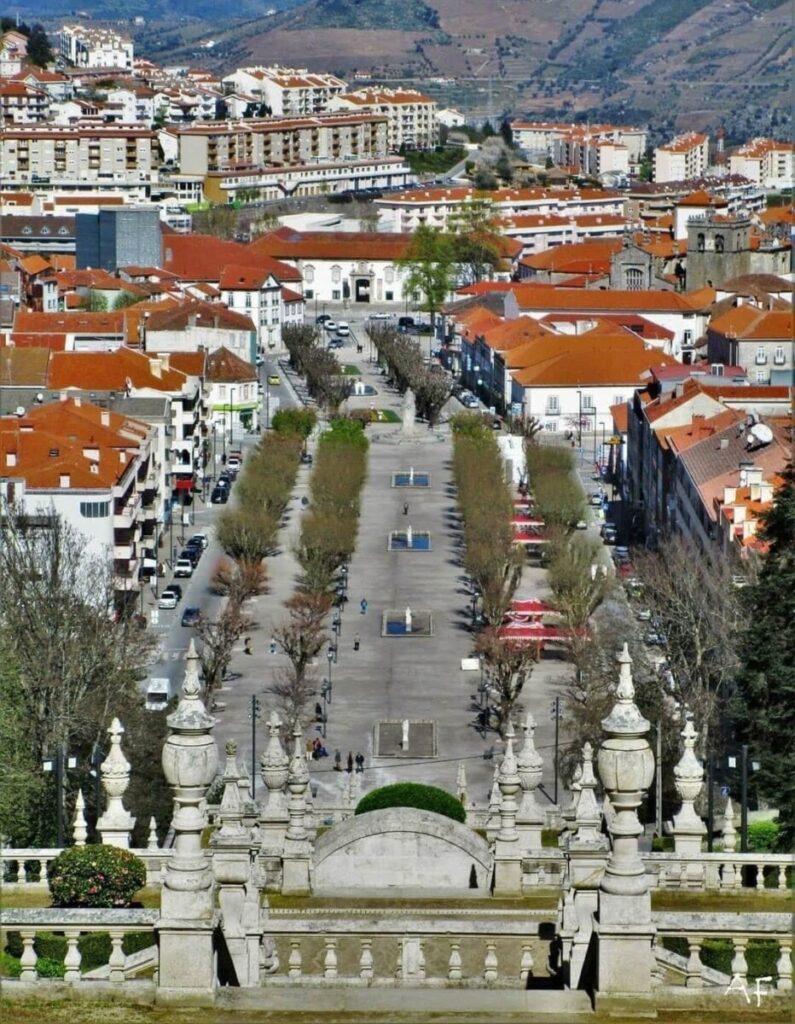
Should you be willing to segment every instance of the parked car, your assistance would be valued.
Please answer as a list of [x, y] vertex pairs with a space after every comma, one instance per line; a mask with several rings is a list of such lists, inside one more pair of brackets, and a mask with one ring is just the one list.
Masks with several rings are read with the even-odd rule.
[[273, 386], [279, 386], [281, 383], [280, 375], [276, 374], [270, 374], [267, 379], [268, 385]]
[[256, 366], [260, 366], [264, 364], [265, 360], [263, 356], [261, 354], [257, 354], [255, 362], [256, 362]]
[[201, 612], [200, 608], [193, 606], [189, 606], [184, 609], [181, 619], [181, 625], [184, 627], [191, 627], [197, 625], [201, 616]]
[[158, 607], [162, 609], [174, 609], [182, 598], [182, 592], [181, 587], [172, 584], [165, 588], [161, 593], [158, 603]]
[[609, 528], [605, 525], [602, 529], [602, 538], [605, 544], [610, 545], [614, 545], [617, 538], [617, 531], [613, 528]]
[[592, 493], [589, 497], [589, 504], [594, 507], [601, 507], [604, 497], [603, 493], [601, 491], [597, 491]]
[[189, 578], [193, 575], [194, 569], [194, 565], [192, 559], [186, 556], [184, 557], [180, 556], [175, 563], [174, 576], [178, 578]]
[[575, 529], [580, 530], [585, 530], [588, 528], [588, 524], [586, 520], [580, 518], [575, 524]]
[[645, 642], [649, 645], [663, 647], [667, 645], [667, 639], [664, 634], [657, 632], [649, 631], [645, 637]]
[[226, 504], [229, 499], [229, 489], [218, 484], [213, 489], [211, 496], [211, 504]]
[[350, 335], [350, 328], [349, 324], [345, 321], [339, 321], [337, 328], [337, 335], [341, 337], [346, 337]]
[[373, 320], [386, 320], [392, 318], [393, 314], [386, 312], [374, 312], [369, 315], [368, 319]]
[[195, 547], [190, 547], [186, 546], [180, 553], [178, 561], [181, 560], [186, 559], [190, 561], [193, 568], [197, 566], [201, 556], [201, 552]]
[[203, 532], [198, 532], [192, 535], [188, 542], [190, 544], [195, 541], [201, 546], [202, 550], [206, 550], [209, 544], [209, 537], [207, 533], [202, 531]]
[[332, 317], [328, 314], [324, 313], [316, 317], [315, 322], [316, 324], [321, 325], [327, 322], [332, 320]]
[[325, 330], [330, 333], [336, 333], [337, 329], [337, 326], [336, 322], [329, 318], [325, 322], [323, 325]]
[[335, 338], [330, 340], [327, 347], [330, 350], [343, 348], [344, 344], [343, 340], [339, 338]]
[[300, 460], [302, 464], [307, 465], [312, 465], [313, 461], [313, 458], [311, 454], [307, 452], [303, 452]]
[[402, 316], [398, 318], [398, 328], [411, 329], [414, 327], [414, 318], [410, 316]]
[[650, 621], [652, 617], [651, 609], [647, 608], [643, 608], [638, 611], [636, 617], [640, 621]]
[[235, 473], [239, 471], [242, 465], [242, 460], [240, 456], [235, 454], [230, 454], [227, 456], [226, 467], [230, 473]]

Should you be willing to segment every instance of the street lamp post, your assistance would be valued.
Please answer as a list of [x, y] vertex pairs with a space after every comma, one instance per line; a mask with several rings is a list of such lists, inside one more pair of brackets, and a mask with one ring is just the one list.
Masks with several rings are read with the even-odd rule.
[[57, 844], [60, 849], [64, 846], [65, 838], [65, 801], [66, 771], [77, 766], [77, 758], [67, 754], [63, 742], [58, 742], [54, 757], [48, 758], [43, 761], [42, 765], [44, 772], [53, 772], [55, 776], [57, 815]]
[[328, 671], [328, 675], [329, 683], [331, 683], [332, 677], [332, 666], [334, 662], [335, 658], [335, 654], [332, 645], [330, 645], [327, 651]]
[[577, 389], [578, 401], [578, 413], [577, 428], [578, 448], [582, 449], [582, 393], [581, 389]]
[[554, 703], [552, 711], [555, 723], [554, 752], [554, 798], [553, 802], [557, 805], [558, 799], [559, 775], [559, 730], [561, 713], [560, 704], [560, 697], [556, 697]]

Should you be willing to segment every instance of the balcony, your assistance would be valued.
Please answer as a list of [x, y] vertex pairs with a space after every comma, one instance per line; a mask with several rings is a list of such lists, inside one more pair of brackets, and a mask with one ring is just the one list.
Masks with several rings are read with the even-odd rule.
[[782, 353], [776, 353], [773, 360], [774, 364], [780, 366], [785, 365], [786, 361], [786, 356]]
[[759, 366], [760, 365], [766, 365], [768, 361], [768, 358], [766, 354], [758, 353], [755, 358], [755, 364]]
[[113, 557], [116, 562], [129, 562], [135, 559], [135, 545], [131, 542], [126, 542], [122, 543], [115, 543], [113, 547]]
[[114, 509], [113, 522], [114, 529], [129, 529], [134, 526], [141, 506], [141, 498], [140, 494], [136, 494], [131, 501]]

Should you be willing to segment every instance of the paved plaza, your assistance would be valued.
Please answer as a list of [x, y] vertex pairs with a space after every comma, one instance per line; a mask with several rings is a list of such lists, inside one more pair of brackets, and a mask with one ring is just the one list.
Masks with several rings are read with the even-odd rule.
[[[418, 423], [413, 439], [404, 438], [399, 424], [368, 427], [370, 442], [369, 476], [364, 490], [357, 548], [349, 568], [349, 586], [336, 662], [330, 666], [332, 685], [325, 744], [330, 756], [310, 765], [322, 802], [333, 801], [348, 774], [334, 772], [334, 750], [340, 750], [344, 769], [348, 752], [365, 754], [364, 790], [395, 781], [419, 781], [437, 784], [454, 792], [458, 761], [465, 762], [470, 798], [483, 803], [489, 792], [495, 761], [483, 759], [486, 752], [502, 750], [498, 734], [489, 731], [484, 738], [475, 728], [476, 714], [472, 704], [480, 681], [479, 671], [461, 671], [461, 660], [472, 654], [471, 601], [460, 560], [459, 533], [450, 465], [451, 441], [447, 427], [434, 434]], [[250, 697], [256, 693], [263, 706], [256, 747], [262, 751], [269, 700], [265, 690], [285, 657], [270, 654], [271, 629], [284, 617], [283, 602], [293, 593], [298, 569], [291, 552], [303, 512], [301, 500], [308, 492], [309, 469], [302, 467], [278, 554], [268, 560], [270, 591], [249, 605], [258, 628], [252, 632], [253, 655], [236, 652], [229, 681], [217, 698], [224, 703], [217, 732], [220, 743], [234, 736], [247, 764], [251, 755]], [[566, 664], [548, 655], [535, 668], [522, 700], [538, 721], [536, 744], [545, 759], [544, 788], [553, 792], [554, 698], [563, 692]], [[436, 757], [430, 756], [429, 728], [415, 726], [416, 748], [401, 749], [399, 756], [376, 757], [374, 742], [377, 722], [401, 723], [405, 720], [435, 723]], [[382, 636], [382, 612], [406, 607], [433, 613], [433, 636]], [[388, 532], [408, 526], [431, 534], [431, 551], [388, 551]], [[431, 473], [430, 489], [392, 488], [392, 473], [410, 468]], [[382, 378], [373, 376], [365, 358], [358, 359], [364, 378], [379, 389], [376, 405], [400, 410], [401, 397], [383, 390]], [[548, 597], [542, 570], [526, 567], [518, 594], [522, 596]], [[317, 669], [319, 679], [330, 674], [324, 651]], [[362, 598], [367, 600], [366, 615], [359, 610]]]

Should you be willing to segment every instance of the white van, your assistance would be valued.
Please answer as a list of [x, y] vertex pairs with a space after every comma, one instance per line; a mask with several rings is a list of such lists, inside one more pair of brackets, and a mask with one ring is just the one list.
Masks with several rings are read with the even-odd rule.
[[170, 686], [169, 679], [164, 677], [150, 679], [147, 688], [145, 702], [145, 709], [152, 711], [162, 711], [167, 707], [170, 697]]

